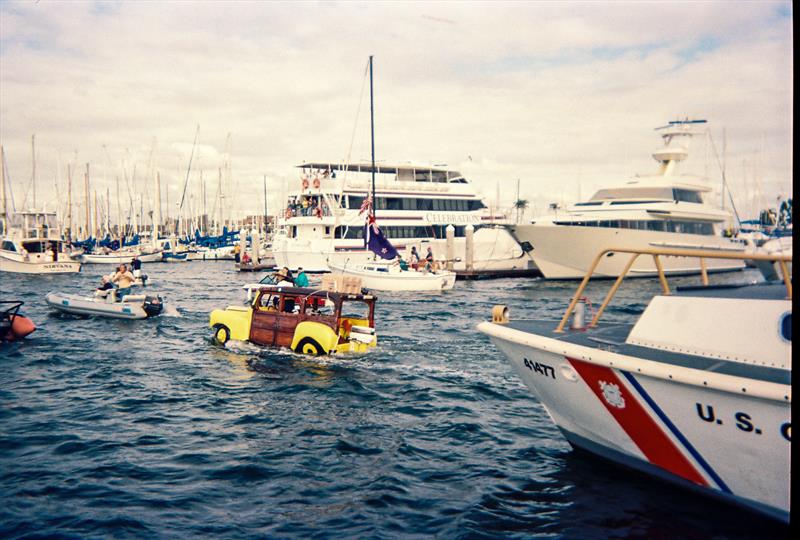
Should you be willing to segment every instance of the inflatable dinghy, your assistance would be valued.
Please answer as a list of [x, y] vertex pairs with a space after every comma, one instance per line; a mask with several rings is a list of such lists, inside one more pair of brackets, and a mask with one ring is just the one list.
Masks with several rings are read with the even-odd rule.
[[101, 316], [125, 319], [142, 319], [159, 315], [163, 309], [163, 302], [160, 296], [155, 295], [133, 294], [125, 295], [121, 301], [117, 301], [115, 289], [107, 291], [97, 291], [93, 297], [85, 297], [80, 295], [56, 293], [52, 292], [47, 295], [45, 299], [50, 307], [63, 312], [80, 315]]

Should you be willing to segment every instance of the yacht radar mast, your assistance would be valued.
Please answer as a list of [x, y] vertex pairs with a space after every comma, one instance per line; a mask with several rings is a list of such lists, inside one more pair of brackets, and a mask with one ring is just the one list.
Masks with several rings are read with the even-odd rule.
[[694, 129], [697, 126], [707, 124], [705, 119], [693, 120], [687, 119], [671, 121], [665, 126], [655, 128], [656, 131], [660, 131], [664, 143], [663, 147], [653, 152], [652, 157], [661, 164], [659, 172], [662, 176], [672, 175], [675, 171], [676, 163], [685, 160], [688, 155], [688, 148], [691, 137], [705, 132]]

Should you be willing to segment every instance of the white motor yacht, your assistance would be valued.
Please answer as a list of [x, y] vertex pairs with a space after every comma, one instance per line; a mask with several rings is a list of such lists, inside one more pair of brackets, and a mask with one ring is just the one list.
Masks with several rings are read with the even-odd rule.
[[[376, 212], [385, 235], [399, 251], [408, 250], [413, 246], [422, 252], [430, 245], [438, 260], [446, 256], [446, 227], [452, 224], [455, 230], [454, 246], [455, 270], [466, 269], [466, 226], [474, 226], [473, 269], [478, 270], [529, 270], [534, 266], [507, 231], [500, 226], [512, 222], [507, 216], [489, 210], [468, 181], [457, 171], [435, 166], [378, 164], [374, 167], [375, 179]], [[272, 246], [277, 266], [295, 269], [301, 267], [307, 272], [329, 272], [327, 261], [337, 265], [372, 262], [373, 254], [364, 247], [363, 235], [365, 218], [361, 212], [365, 199], [371, 196], [371, 176], [374, 168], [370, 163], [335, 163], [318, 162], [299, 165], [301, 176], [295, 189], [289, 190], [287, 207], [279, 220]]]
[[[677, 120], [657, 129], [665, 144], [652, 155], [660, 164], [659, 174], [649, 176], [638, 176], [617, 187], [599, 190], [590, 200], [576, 203], [549, 216], [534, 219], [532, 223], [511, 227], [512, 233], [546, 279], [579, 279], [585, 274], [598, 248], [612, 246], [634, 249], [655, 247], [714, 250], [739, 253], [747, 248], [742, 242], [721, 236], [720, 225], [731, 217], [729, 213], [707, 203], [704, 198], [710, 190], [706, 182], [699, 177], [677, 173], [678, 164], [687, 158], [689, 141], [694, 136], [704, 133], [698, 130], [705, 124], [705, 120]], [[666, 274], [693, 274], [701, 272], [700, 258], [666, 258], [662, 261]], [[596, 277], [615, 277], [624, 271], [625, 260], [610, 252], [597, 269]], [[744, 268], [744, 262], [737, 260], [707, 260], [709, 272], [737, 270]], [[630, 276], [656, 276], [657, 269], [650, 259], [642, 259], [630, 269]]]
[[[488, 335], [543, 406], [571, 445], [617, 463], [710, 496], [728, 501], [783, 521], [789, 521], [791, 461], [791, 378], [792, 288], [787, 266], [789, 256], [757, 254], [748, 256], [780, 264], [783, 283], [708, 286], [707, 273], [702, 273], [704, 285], [670, 290], [664, 271], [658, 273], [664, 293], [653, 297], [635, 324], [597, 323], [621, 281], [620, 276], [588, 325], [583, 322], [585, 304], [579, 302], [596, 264], [610, 252], [630, 263], [637, 251], [609, 249], [597, 255], [561, 321], [519, 319], [502, 306], [495, 306], [493, 321], [480, 323], [477, 329]], [[638, 250], [655, 262], [666, 257], [696, 256], [697, 250], [662, 249]], [[700, 253], [703, 258], [746, 257], [707, 250]]]
[[56, 213], [52, 212], [27, 211], [16, 213], [0, 221], [3, 228], [0, 245], [0, 272], [32, 274], [52, 274], [75, 273], [80, 272], [81, 264], [70, 256], [69, 244], [63, 241], [58, 233]]

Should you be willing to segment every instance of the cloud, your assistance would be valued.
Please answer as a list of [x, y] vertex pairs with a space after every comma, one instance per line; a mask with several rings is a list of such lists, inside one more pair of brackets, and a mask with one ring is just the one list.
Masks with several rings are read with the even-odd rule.
[[[259, 212], [263, 175], [270, 177], [272, 208], [279, 204], [281, 184], [296, 179], [295, 165], [303, 161], [369, 157], [368, 94], [362, 93], [367, 56], [375, 54], [376, 148], [380, 160], [444, 163], [463, 168], [487, 197], [494, 198], [498, 181], [507, 204], [520, 177], [522, 196], [534, 201], [585, 196], [602, 185], [656, 169], [650, 154], [660, 142], [651, 129], [681, 115], [708, 118], [719, 148], [725, 127], [731, 186], [749, 192], [757, 188], [770, 198], [791, 193], [793, 68], [791, 2], [598, 3], [448, 2], [361, 3], [145, 2], [41, 2], [0, 3], [0, 132], [16, 194], [24, 193], [30, 174], [30, 135], [36, 132], [39, 191], [54, 202], [57, 162], [91, 163], [98, 189], [136, 171], [145, 190], [145, 175], [159, 169], [172, 201], [181, 193], [197, 124], [201, 128], [189, 188], [199, 194], [201, 169], [209, 192], [215, 192], [219, 169], [230, 166], [229, 195], [240, 211]], [[743, 161], [760, 166], [745, 175]], [[746, 177], [760, 175], [760, 189]], [[717, 183], [718, 170], [708, 167]]]

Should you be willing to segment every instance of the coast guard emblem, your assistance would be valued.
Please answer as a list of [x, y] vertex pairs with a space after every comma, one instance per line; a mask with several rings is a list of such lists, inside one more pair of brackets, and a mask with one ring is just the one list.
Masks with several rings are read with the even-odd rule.
[[610, 405], [617, 408], [622, 409], [625, 407], [625, 400], [618, 385], [612, 383], [608, 383], [604, 381], [599, 381], [599, 385], [603, 394], [605, 401]]

